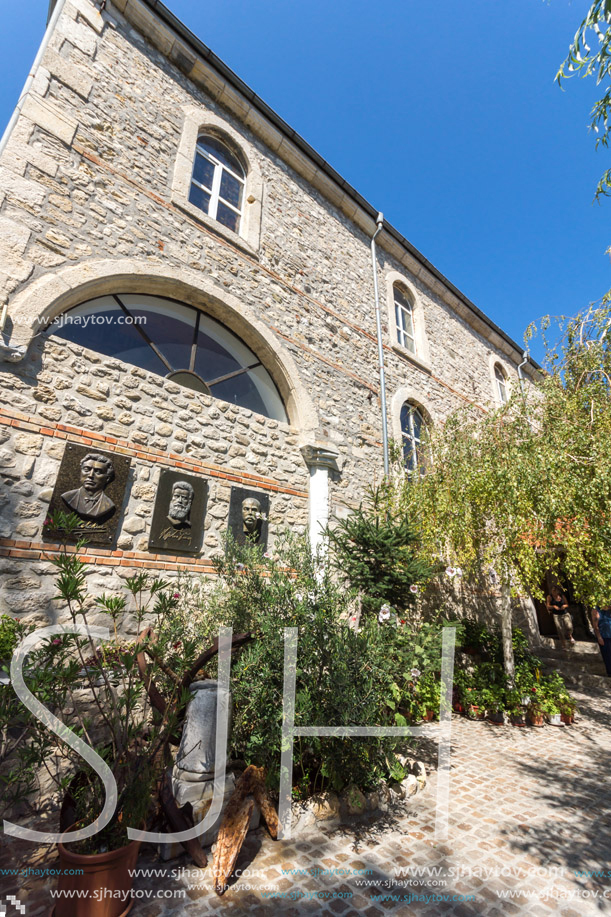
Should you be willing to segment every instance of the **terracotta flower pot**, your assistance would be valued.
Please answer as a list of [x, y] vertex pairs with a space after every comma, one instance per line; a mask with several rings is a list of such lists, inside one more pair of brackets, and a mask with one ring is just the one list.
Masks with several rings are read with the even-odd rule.
[[511, 714], [511, 723], [515, 726], [524, 727], [526, 724], [525, 718], [523, 714]]
[[529, 713], [528, 717], [529, 725], [537, 727], [543, 727], [545, 722], [543, 714], [539, 714]]
[[[84, 855], [73, 852], [61, 843], [57, 843], [61, 870], [58, 882], [58, 892], [87, 892], [87, 895], [59, 896], [55, 899], [55, 906], [51, 912], [52, 917], [126, 917], [133, 904], [133, 899], [130, 893], [133, 885], [133, 876], [129, 873], [135, 869], [141, 841], [133, 841], [124, 847], [101, 854]], [[66, 872], [78, 869], [84, 871], [79, 875], [67, 875]]]
[[467, 709], [467, 713], [470, 718], [479, 719], [483, 719], [485, 716], [485, 711], [477, 705], [469, 704]]
[[561, 718], [562, 722], [566, 725], [570, 725], [574, 723], [574, 714], [561, 714]]

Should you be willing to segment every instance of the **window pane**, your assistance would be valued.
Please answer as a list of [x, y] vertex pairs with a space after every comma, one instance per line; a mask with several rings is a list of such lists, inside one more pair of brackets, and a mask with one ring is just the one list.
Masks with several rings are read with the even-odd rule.
[[237, 359], [222, 343], [200, 328], [197, 340], [197, 350], [194, 371], [208, 383], [219, 377], [243, 368], [244, 364]]
[[205, 186], [208, 190], [212, 190], [212, 184], [214, 173], [214, 165], [210, 160], [199, 154], [196, 154], [193, 173], [193, 177], [196, 181]]
[[225, 145], [215, 138], [211, 136], [203, 136], [198, 139], [197, 146], [210, 153], [224, 165], [240, 176], [245, 177], [244, 170], [237, 158], [229, 150]]
[[421, 436], [423, 421], [422, 417], [420, 413], [417, 409], [412, 409], [412, 417], [414, 437], [419, 441], [421, 438]]
[[70, 310], [65, 316], [62, 325], [51, 325], [50, 330], [52, 334], [86, 348], [140, 367], [146, 370], [165, 375], [167, 369], [151, 348], [142, 337], [134, 325], [126, 323], [126, 315], [111, 297], [104, 297]]
[[219, 222], [237, 233], [239, 226], [239, 215], [219, 200], [216, 218]]
[[403, 452], [405, 468], [409, 471], [414, 471], [417, 465], [417, 456], [412, 441], [404, 437], [403, 444]]
[[[170, 364], [172, 370], [189, 369], [194, 330], [197, 313], [195, 309], [172, 301], [133, 294], [124, 294], [119, 297], [133, 316], [143, 318], [141, 326]], [[164, 374], [168, 372], [167, 367]]]
[[256, 386], [251, 378], [249, 373], [245, 373], [238, 376], [215, 385], [211, 386], [211, 394], [226, 401], [245, 407], [257, 413], [267, 415], [266, 407]]
[[263, 366], [259, 366], [249, 372], [248, 375], [255, 385], [264, 403], [265, 407], [264, 413], [268, 416], [280, 421], [287, 422], [288, 420], [284, 406], [277, 389], [271, 377], [267, 371]]
[[402, 290], [397, 287], [394, 287], [394, 297], [395, 303], [399, 304], [401, 307], [411, 313], [412, 309], [411, 302], [403, 292]]
[[210, 195], [203, 191], [195, 184], [191, 184], [189, 197], [189, 201], [207, 214], [209, 211]]
[[400, 418], [401, 429], [404, 434], [411, 433], [409, 422], [409, 418], [411, 413], [411, 407], [408, 403], [404, 403], [401, 409]]
[[187, 371], [180, 371], [169, 376], [172, 381], [183, 386], [202, 393], [209, 394], [209, 389], [205, 384], [195, 373]]
[[243, 184], [225, 170], [222, 173], [220, 188], [220, 196], [223, 200], [237, 208], [240, 209], [241, 205], [241, 201]]

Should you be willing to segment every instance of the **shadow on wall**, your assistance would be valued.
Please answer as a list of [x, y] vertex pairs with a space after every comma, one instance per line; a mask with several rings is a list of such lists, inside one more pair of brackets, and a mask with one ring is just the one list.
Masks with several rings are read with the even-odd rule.
[[[421, 604], [421, 613], [424, 620], [440, 610], [446, 615], [460, 619], [469, 617], [495, 629], [500, 629], [499, 601], [500, 595], [491, 589], [486, 577], [466, 580], [464, 577], [456, 576], [452, 578], [443, 575], [430, 584], [423, 596]], [[512, 600], [513, 626], [520, 628], [527, 638], [531, 646], [538, 647], [541, 643], [535, 607], [530, 597], [521, 596]]]

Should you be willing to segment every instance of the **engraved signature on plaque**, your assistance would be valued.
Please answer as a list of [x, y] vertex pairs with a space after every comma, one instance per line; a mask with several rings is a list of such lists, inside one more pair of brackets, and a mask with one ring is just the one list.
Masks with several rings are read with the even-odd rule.
[[172, 551], [177, 554], [198, 553], [202, 542], [207, 495], [207, 481], [199, 476], [186, 474], [178, 470], [162, 469], [160, 473], [152, 519], [149, 540], [149, 550]]

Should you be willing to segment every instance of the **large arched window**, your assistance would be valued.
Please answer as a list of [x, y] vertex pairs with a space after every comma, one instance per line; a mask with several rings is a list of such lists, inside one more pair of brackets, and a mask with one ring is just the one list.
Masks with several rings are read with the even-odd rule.
[[234, 232], [239, 233], [243, 209], [245, 171], [235, 155], [215, 137], [210, 135], [200, 135], [197, 140], [189, 198], [191, 203]]
[[121, 360], [162, 376], [186, 387], [241, 406], [276, 420], [287, 421], [287, 415], [280, 395], [271, 377], [259, 359], [249, 347], [224, 325], [194, 307], [165, 298], [146, 295], [121, 293], [99, 297], [71, 309], [52, 324], [53, 333], [81, 346]]
[[426, 469], [425, 453], [426, 425], [423, 413], [419, 407], [409, 402], [405, 402], [402, 407], [400, 417], [404, 463], [408, 474], [418, 471], [423, 475]]

